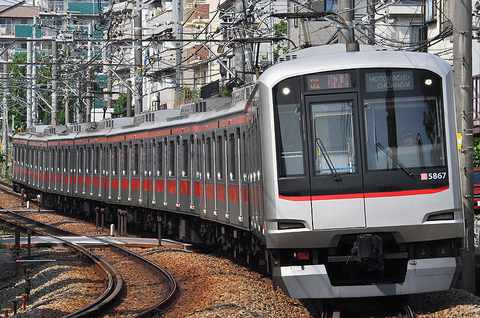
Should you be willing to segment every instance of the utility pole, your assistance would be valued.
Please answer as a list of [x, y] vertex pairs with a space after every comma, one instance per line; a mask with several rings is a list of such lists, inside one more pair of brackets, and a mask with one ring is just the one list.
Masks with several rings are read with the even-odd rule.
[[[127, 89], [126, 106], [126, 117], [131, 117], [133, 116], [132, 111], [132, 92], [128, 87]], [[127, 81], [128, 86], [132, 86], [129, 84], [131, 84], [130, 81], [127, 80]]]
[[420, 36], [420, 46], [419, 51], [422, 52], [427, 52], [427, 44], [426, 46], [427, 39], [427, 35], [428, 27], [426, 21], [426, 0], [422, 0], [421, 3], [421, 17]]
[[69, 123], [69, 99], [70, 91], [69, 93], [68, 88], [66, 88], [65, 91], [66, 93], [64, 97], [65, 99], [65, 125], [68, 125]]
[[338, 36], [338, 43], [346, 43], [353, 42], [354, 40], [353, 25], [352, 27], [353, 21], [353, 11], [352, 0], [338, 0], [338, 7], [340, 14], [339, 14], [342, 18], [348, 25], [344, 28], [339, 29]]
[[135, 102], [135, 113], [139, 115], [142, 111], [143, 91], [143, 78], [142, 71], [143, 73], [142, 52], [142, 15], [141, 4], [142, 6], [141, 0], [137, 0], [136, 13], [135, 11], [134, 25], [135, 51], [134, 49], [135, 69], [134, 74], [135, 88], [137, 91]]
[[[107, 72], [107, 91], [109, 92], [107, 100], [107, 108], [111, 108], [112, 106], [112, 72], [110, 67], [108, 67]], [[112, 56], [113, 50], [112, 52], [112, 47], [109, 45], [107, 48], [107, 60], [108, 64], [112, 64]], [[112, 7], [113, 3], [113, 0], [109, 0], [109, 7]]]
[[[86, 86], [87, 84], [86, 93], [86, 102], [87, 106], [86, 113], [86, 122], [92, 122], [91, 113], [92, 108], [91, 89], [92, 82], [91, 81], [91, 73], [92, 69], [89, 65], [87, 72], [87, 81]], [[92, 26], [90, 23], [88, 26], [88, 39], [89, 37], [88, 46], [88, 54], [87, 52], [88, 61], [91, 61], [92, 55]]]
[[175, 65], [176, 63], [175, 72], [176, 72], [175, 79], [175, 102], [180, 100], [181, 94], [182, 75], [181, 66], [181, 46], [182, 42], [181, 41], [183, 37], [183, 27], [181, 22], [183, 15], [183, 9], [182, 0], [172, 0], [173, 20], [173, 34], [175, 38], [180, 41], [176, 42], [175, 41], [176, 53], [176, 60]]
[[[83, 107], [81, 99], [82, 97], [82, 92], [81, 94], [82, 88], [82, 81], [78, 80], [76, 84], [77, 94], [78, 98], [77, 96], [75, 111], [76, 122], [79, 123], [83, 122], [83, 115], [82, 117], [83, 110], [82, 112]], [[78, 22], [77, 27], [77, 32], [78, 38], [79, 40], [83, 40], [83, 24], [80, 22]], [[79, 56], [76, 57], [80, 60], [82, 58]]]
[[58, 124], [57, 116], [58, 114], [58, 80], [57, 75], [58, 77], [57, 66], [58, 58], [57, 43], [55, 38], [52, 42], [52, 101], [51, 122], [54, 127]]
[[[237, 77], [243, 82], [245, 82], [245, 73], [246, 69], [245, 68], [246, 64], [245, 57], [245, 50], [244, 43], [240, 43], [236, 42], [235, 45], [234, 56], [235, 54], [235, 72]], [[242, 23], [237, 21], [246, 19], [244, 14], [245, 10], [244, 5], [244, 1], [240, 0], [235, 0], [235, 11], [238, 18], [236, 16], [235, 21], [237, 23]], [[244, 39], [245, 35], [243, 31], [239, 28], [238, 32], [241, 34], [235, 35], [239, 38]]]
[[4, 84], [3, 93], [2, 118], [3, 116], [2, 125], [2, 152], [4, 155], [3, 172], [4, 176], [8, 175], [7, 174], [8, 164], [7, 166], [8, 158], [8, 112], [7, 97], [9, 93], [8, 88], [8, 52], [5, 52], [3, 57], [4, 61], [3, 68]]
[[373, 45], [375, 44], [375, 0], [367, 0], [367, 6], [368, 24], [369, 22], [368, 30], [367, 35], [368, 33], [368, 44]]
[[461, 143], [459, 159], [460, 163], [460, 171], [462, 191], [463, 209], [465, 221], [465, 234], [463, 250], [461, 254], [463, 263], [461, 276], [459, 284], [461, 288], [473, 294], [475, 293], [475, 257], [474, 234], [473, 181], [473, 112], [472, 89], [472, 5], [471, 0], [455, 0], [454, 5], [453, 32], [453, 59], [455, 102], [458, 131]]
[[[32, 41], [28, 41], [27, 44], [27, 121], [26, 126], [29, 127], [32, 125]], [[31, 39], [30, 37], [29, 40]]]
[[[32, 44], [32, 83], [31, 91], [32, 99], [32, 125], [38, 124], [38, 114], [37, 105], [36, 86], [37, 68], [36, 61], [37, 63], [36, 54], [36, 42], [34, 41]], [[34, 40], [36, 39], [36, 32], [37, 28], [36, 26], [37, 22], [37, 18], [35, 15], [32, 30], [32, 36]]]

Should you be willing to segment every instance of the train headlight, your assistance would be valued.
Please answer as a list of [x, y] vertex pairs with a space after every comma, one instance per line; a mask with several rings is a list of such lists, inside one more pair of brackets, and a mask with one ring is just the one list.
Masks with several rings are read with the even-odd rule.
[[290, 89], [289, 87], [285, 87], [282, 89], [282, 93], [285, 95], [289, 95], [290, 93]]
[[426, 85], [429, 86], [433, 84], [433, 83], [432, 79], [426, 79], [425, 82]]

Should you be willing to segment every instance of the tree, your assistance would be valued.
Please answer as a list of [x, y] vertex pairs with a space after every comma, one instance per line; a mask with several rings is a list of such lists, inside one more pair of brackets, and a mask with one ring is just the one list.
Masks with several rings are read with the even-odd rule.
[[125, 117], [126, 115], [126, 94], [120, 94], [118, 100], [118, 107], [117, 105], [114, 109], [114, 111], [112, 114], [112, 118], [116, 118]]
[[[12, 62], [8, 65], [9, 77], [9, 81], [8, 86], [9, 90], [9, 94], [7, 98], [7, 103], [9, 106], [9, 122], [10, 124], [13, 116], [15, 117], [14, 127], [21, 125], [25, 126], [27, 114], [27, 94], [28, 82], [26, 61], [27, 63], [27, 52], [17, 54], [13, 57]], [[47, 125], [51, 123], [51, 112], [50, 108], [44, 101], [51, 105], [51, 91], [47, 89], [51, 81], [51, 71], [50, 67], [45, 65], [46, 56], [44, 52], [37, 53], [37, 60], [40, 65], [36, 78], [36, 92], [40, 94], [42, 98], [38, 98], [38, 106], [36, 110], [40, 124]]]
[[[285, 37], [287, 33], [287, 23], [282, 18], [279, 23], [275, 24], [274, 25], [274, 36], [277, 37]], [[285, 40], [278, 41], [274, 49], [274, 62], [276, 63], [281, 53], [283, 54], [287, 52], [287, 47], [283, 44], [285, 44]]]

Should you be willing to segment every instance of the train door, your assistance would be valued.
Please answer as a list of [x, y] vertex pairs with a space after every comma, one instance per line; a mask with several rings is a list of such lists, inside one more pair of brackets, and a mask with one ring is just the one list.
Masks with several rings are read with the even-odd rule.
[[60, 192], [64, 192], [65, 186], [65, 181], [67, 165], [67, 161], [65, 153], [65, 147], [60, 146], [59, 149], [59, 166], [60, 164], [59, 179], [57, 175], [57, 180], [59, 183]]
[[91, 194], [93, 198], [97, 199], [101, 192], [100, 188], [101, 184], [101, 148], [99, 144], [95, 144], [92, 150], [92, 156], [93, 154], [92, 161], [93, 165], [92, 172], [92, 179]]
[[83, 197], [85, 194], [85, 147], [86, 146], [82, 145], [78, 147], [77, 159], [78, 157], [78, 165], [76, 189], [76, 193], [81, 195]]
[[178, 169], [179, 175], [177, 179], [180, 182], [177, 186], [177, 199], [178, 203], [177, 207], [179, 207], [181, 211], [186, 212], [190, 212], [191, 200], [191, 148], [190, 146], [191, 140], [189, 135], [182, 135], [180, 138], [180, 142], [178, 152], [179, 156], [178, 161], [179, 166]]
[[142, 168], [142, 179], [141, 200], [140, 204], [143, 206], [148, 206], [149, 197], [149, 193], [151, 188], [150, 184], [151, 178], [151, 170], [152, 172], [151, 163], [151, 140], [145, 139], [141, 146], [142, 152], [141, 162]]
[[226, 214], [233, 224], [237, 224], [238, 220], [239, 211], [238, 190], [238, 174], [237, 167], [238, 163], [237, 148], [237, 141], [238, 129], [235, 127], [230, 127], [227, 131], [225, 135], [226, 153], [226, 184], [227, 182], [226, 191]]
[[113, 147], [112, 162], [112, 181], [110, 189], [112, 189], [111, 197], [112, 201], [120, 201], [121, 183], [121, 171], [120, 160], [119, 160], [121, 155], [120, 154], [122, 148], [121, 144], [115, 143]]
[[138, 140], [134, 140], [131, 145], [131, 160], [132, 166], [131, 164], [130, 187], [130, 191], [129, 196], [131, 204], [137, 205], [139, 201], [140, 193], [140, 173], [141, 175], [140, 168], [140, 144]]
[[107, 202], [112, 202], [112, 183], [115, 169], [113, 164], [114, 158], [113, 160], [114, 154], [114, 148], [112, 144], [107, 144], [107, 148], [106, 148], [108, 159], [106, 162], [106, 172], [107, 176], [106, 181], [106, 194]]
[[201, 214], [203, 205], [203, 175], [204, 177], [203, 168], [204, 162], [202, 136], [200, 135], [195, 135], [195, 161], [194, 168], [195, 172], [194, 187], [194, 198], [195, 214]]
[[164, 146], [163, 137], [157, 137], [153, 140], [152, 147], [152, 186], [150, 190], [149, 199], [150, 200], [149, 205], [153, 207], [159, 208], [163, 207], [164, 197]]
[[120, 188], [119, 175], [121, 175], [119, 168], [120, 168], [119, 163], [119, 149], [121, 146], [116, 142], [108, 145], [108, 156], [109, 154], [108, 160], [107, 167], [107, 201], [112, 202], [116, 202], [120, 194]]
[[226, 189], [225, 174], [226, 176], [225, 169], [226, 164], [225, 161], [225, 140], [224, 129], [220, 130], [217, 130], [215, 134], [214, 157], [214, 163], [215, 167], [214, 174], [214, 184], [215, 182], [214, 191], [214, 212], [217, 219], [225, 222], [229, 222], [229, 216], [227, 212], [226, 196], [227, 192]]
[[166, 191], [166, 200], [168, 209], [175, 210], [179, 203], [177, 195], [177, 191], [178, 161], [177, 163], [178, 148], [177, 144], [180, 140], [177, 140], [177, 136], [173, 135], [174, 136], [170, 136], [166, 139], [167, 143], [167, 160], [166, 164], [167, 168], [167, 176], [166, 180], [167, 184]]
[[53, 147], [48, 147], [49, 166], [47, 172], [48, 172], [47, 179], [47, 188], [49, 191], [49, 192], [54, 188], [54, 184], [55, 162], [55, 151]]
[[29, 146], [27, 149], [27, 183], [30, 185], [32, 182], [33, 176], [32, 174], [33, 170], [32, 165], [33, 167], [33, 151], [32, 147]]
[[[312, 205], [312, 216], [314, 229], [324, 229], [352, 227], [365, 227], [366, 223], [365, 218], [363, 188], [363, 178], [361, 170], [358, 166], [359, 140], [358, 134], [354, 134], [358, 120], [358, 115], [355, 111], [357, 102], [357, 94], [337, 94], [306, 96], [306, 105], [307, 131], [311, 132], [307, 136], [307, 143], [314, 146], [308, 148], [308, 171], [310, 182], [310, 193]], [[335, 211], [335, 215], [333, 215], [324, 211]]]
[[118, 191], [117, 202], [121, 202], [127, 198], [128, 184], [128, 146], [124, 143], [119, 143], [119, 163], [118, 170]]
[[46, 152], [46, 148], [44, 147], [42, 147], [40, 151], [39, 163], [39, 167], [40, 173], [39, 171], [40, 177], [40, 187], [41, 189], [45, 189], [46, 175], [46, 168], [45, 170], [46, 164], [46, 160], [45, 156]]
[[215, 134], [207, 132], [204, 136], [204, 143], [203, 148], [205, 161], [204, 166], [204, 176], [203, 193], [204, 205], [203, 203], [204, 210], [203, 212], [205, 217], [213, 219], [217, 211], [215, 209], [215, 193], [216, 181], [214, 176], [215, 166], [214, 154], [215, 152]]
[[85, 197], [92, 197], [93, 195], [93, 150], [93, 146], [87, 144], [86, 148], [85, 169], [85, 181], [84, 185], [85, 193]]

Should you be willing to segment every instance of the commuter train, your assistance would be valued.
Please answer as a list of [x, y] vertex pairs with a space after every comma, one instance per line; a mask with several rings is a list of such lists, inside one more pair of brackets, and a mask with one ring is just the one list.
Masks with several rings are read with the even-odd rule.
[[464, 233], [451, 67], [440, 58], [426, 53], [379, 51], [367, 46], [356, 52], [345, 52], [345, 46], [307, 48], [290, 56], [291, 60], [268, 68], [255, 84], [235, 90], [231, 97], [220, 97], [192, 102], [177, 109], [143, 113], [134, 117], [52, 127], [37, 126], [13, 137], [13, 184], [16, 191], [24, 190], [31, 199], [39, 195], [42, 205], [88, 218], [101, 217], [123, 228], [149, 230], [167, 238], [178, 238], [212, 247], [267, 268], [272, 275], [274, 288], [279, 287], [292, 298], [332, 298], [401, 295], [450, 289], [461, 269], [460, 254]]

